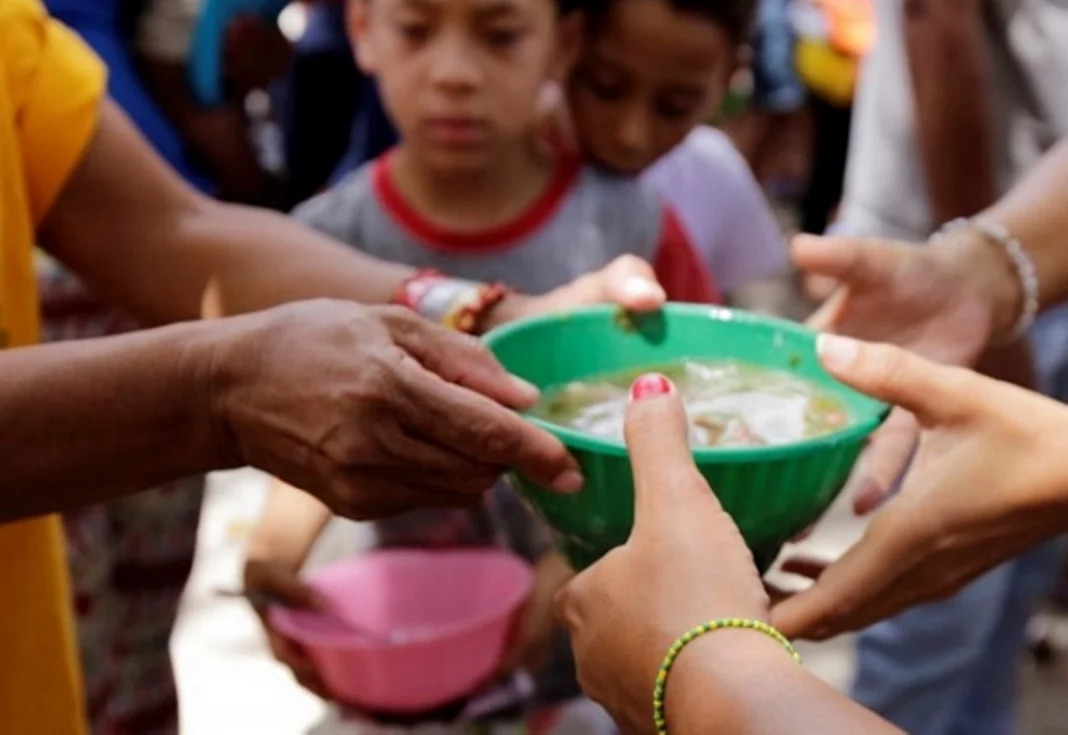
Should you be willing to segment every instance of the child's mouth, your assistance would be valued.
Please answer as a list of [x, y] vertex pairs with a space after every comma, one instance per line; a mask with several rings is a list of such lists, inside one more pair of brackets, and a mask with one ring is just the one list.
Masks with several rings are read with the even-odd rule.
[[426, 122], [425, 127], [430, 138], [434, 142], [446, 145], [463, 146], [479, 143], [486, 137], [487, 127], [483, 121], [472, 118], [433, 118]]

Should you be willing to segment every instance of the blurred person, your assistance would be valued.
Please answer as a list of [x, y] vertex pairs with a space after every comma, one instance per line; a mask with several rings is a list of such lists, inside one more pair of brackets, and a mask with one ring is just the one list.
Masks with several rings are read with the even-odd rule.
[[749, 80], [750, 94], [745, 108], [737, 115], [724, 121], [724, 128], [748, 162], [758, 179], [772, 190], [776, 196], [788, 196], [793, 185], [792, 176], [803, 177], [802, 169], [793, 159], [801, 159], [799, 141], [804, 139], [806, 90], [795, 68], [796, 39], [790, 12], [794, 0], [760, 0], [751, 39], [751, 56], [749, 60]]
[[156, 102], [180, 133], [190, 153], [217, 183], [217, 195], [225, 200], [251, 204], [278, 206], [282, 203], [281, 183], [265, 169], [253, 138], [246, 102], [250, 92], [264, 89], [288, 69], [291, 57], [290, 45], [276, 23], [250, 12], [237, 15], [226, 26], [220, 51], [222, 82], [226, 98], [220, 105], [208, 106], [197, 99], [189, 79], [189, 67], [197, 25], [208, 4], [220, 0], [145, 0], [137, 18], [133, 45], [139, 70], [146, 86]]
[[[1022, 3], [980, 0], [897, 0], [877, 4], [878, 43], [864, 64], [858, 88], [844, 199], [835, 231], [845, 234], [922, 241], [952, 219], [976, 214], [989, 205], [1068, 130], [1068, 45], [1068, 16], [1057, 2]], [[863, 632], [858, 639], [858, 668], [852, 693], [859, 701], [909, 731], [924, 735], [1014, 732], [1016, 671], [1031, 610], [1052, 579], [1056, 549], [1039, 548], [976, 581], [952, 600], [918, 608]], [[1033, 334], [1048, 388], [1065, 364], [1061, 340], [1044, 337], [1059, 319], [1055, 314]], [[1022, 384], [1033, 384], [1027, 354], [1016, 348], [995, 356], [986, 368]], [[892, 478], [882, 477], [860, 506], [868, 510], [879, 498]]]
[[[741, 63], [753, 6], [752, 0], [733, 0], [716, 9], [717, 1], [598, 0], [581, 4], [587, 24], [586, 48], [563, 90], [553, 83], [542, 88], [538, 134], [566, 149], [575, 148], [593, 167], [619, 175], [636, 176], [676, 210], [681, 224], [707, 267], [714, 273], [726, 301], [732, 305], [778, 314], [801, 315], [802, 305], [779, 227], [748, 165], [723, 133], [703, 124], [723, 102], [729, 82]], [[395, 139], [395, 132], [378, 99], [374, 80], [369, 80], [349, 155], [340, 163], [338, 174], [349, 173], [360, 163], [384, 151]], [[729, 19], [727, 34], [704, 23], [690, 23], [720, 12]]]
[[[781, 232], [748, 165], [723, 132], [702, 124], [723, 104], [731, 79], [740, 66], [754, 8], [752, 0], [601, 0], [582, 4], [586, 17], [586, 47], [563, 95], [555, 96], [561, 119], [556, 124], [595, 168], [635, 178], [676, 209], [683, 227], [730, 305], [782, 314], [796, 308], [797, 300]], [[706, 22], [719, 16], [726, 20], [718, 24]]]

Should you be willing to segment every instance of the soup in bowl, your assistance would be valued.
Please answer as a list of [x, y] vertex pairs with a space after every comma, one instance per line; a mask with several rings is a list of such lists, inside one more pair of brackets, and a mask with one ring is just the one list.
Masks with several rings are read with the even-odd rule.
[[842, 489], [867, 438], [887, 416], [888, 407], [835, 381], [820, 366], [815, 350], [815, 333], [795, 323], [726, 308], [670, 303], [657, 313], [633, 315], [610, 306], [591, 307], [567, 313], [541, 316], [508, 325], [486, 336], [487, 345], [510, 372], [535, 384], [543, 393], [541, 402], [528, 415], [529, 420], [556, 435], [578, 460], [587, 481], [582, 491], [570, 497], [550, 492], [520, 474], [512, 474], [513, 484], [558, 534], [560, 548], [576, 569], [584, 568], [627, 539], [633, 522], [633, 478], [621, 431], [630, 381], [644, 372], [661, 371], [673, 379], [686, 403], [695, 463], [724, 507], [738, 525], [762, 571], [771, 565], [785, 541], [816, 522]]

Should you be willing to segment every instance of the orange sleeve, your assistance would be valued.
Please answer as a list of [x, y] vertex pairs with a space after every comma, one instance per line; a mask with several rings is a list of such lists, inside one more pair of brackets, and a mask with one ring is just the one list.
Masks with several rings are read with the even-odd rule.
[[665, 206], [660, 237], [653, 264], [657, 276], [671, 301], [722, 304], [723, 299], [707, 267], [696, 252], [689, 237], [673, 210]]
[[102, 63], [72, 31], [50, 17], [39, 0], [0, 0], [0, 66], [9, 96], [15, 109], [17, 133], [33, 222], [40, 223], [85, 152], [95, 133], [106, 85], [106, 72]]

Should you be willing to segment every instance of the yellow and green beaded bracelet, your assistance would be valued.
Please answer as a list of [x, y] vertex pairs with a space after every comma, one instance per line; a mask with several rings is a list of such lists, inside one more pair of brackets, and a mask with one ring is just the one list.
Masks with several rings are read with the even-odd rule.
[[658, 671], [653, 696], [654, 718], [657, 735], [668, 735], [664, 700], [666, 685], [669, 673], [681, 652], [689, 643], [710, 632], [723, 629], [744, 629], [758, 631], [770, 637], [782, 645], [797, 663], [801, 663], [801, 659], [795, 648], [785, 636], [774, 627], [760, 620], [735, 618], [724, 618], [710, 621], [694, 628], [684, 634], [673, 643]]

